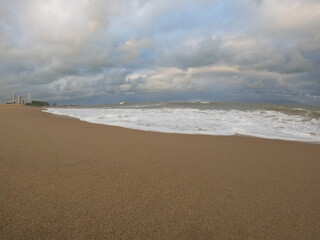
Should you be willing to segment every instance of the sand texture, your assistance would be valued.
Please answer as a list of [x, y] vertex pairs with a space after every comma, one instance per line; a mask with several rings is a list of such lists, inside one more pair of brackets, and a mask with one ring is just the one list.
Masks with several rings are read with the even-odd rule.
[[39, 108], [9, 105], [0, 105], [0, 239], [184, 239], [320, 239], [320, 145], [303, 143], [242, 137], [220, 137], [153, 133], [86, 123], [75, 119], [60, 117], [41, 112]]

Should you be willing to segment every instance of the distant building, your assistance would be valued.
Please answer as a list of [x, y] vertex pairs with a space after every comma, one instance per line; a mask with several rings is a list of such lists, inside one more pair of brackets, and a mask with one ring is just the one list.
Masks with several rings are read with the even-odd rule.
[[32, 102], [32, 95], [30, 94], [27, 95], [27, 99], [20, 97], [22, 96], [17, 96], [14, 92], [12, 95], [12, 103], [19, 104], [23, 104], [25, 105], [29, 103], [30, 105]]
[[32, 101], [32, 95], [30, 94], [28, 94], [28, 99], [27, 101], [30, 105]]

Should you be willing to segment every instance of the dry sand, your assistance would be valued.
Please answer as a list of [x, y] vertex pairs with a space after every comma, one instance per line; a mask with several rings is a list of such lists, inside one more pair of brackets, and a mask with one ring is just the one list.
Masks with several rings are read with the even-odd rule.
[[71, 118], [64, 118], [44, 113], [38, 108], [9, 105], [0, 105], [0, 239], [184, 239], [320, 239], [320, 145], [242, 137], [220, 137], [153, 133], [87, 123]]

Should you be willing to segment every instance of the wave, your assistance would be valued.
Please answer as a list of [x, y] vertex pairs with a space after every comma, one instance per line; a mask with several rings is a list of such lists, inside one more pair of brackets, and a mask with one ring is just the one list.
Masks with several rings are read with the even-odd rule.
[[78, 108], [70, 109], [48, 108], [46, 112], [74, 117], [87, 122], [118, 126], [148, 131], [191, 134], [220, 135], [243, 135], [274, 139], [290, 140], [320, 143], [320, 115], [317, 109], [307, 109], [303, 108], [262, 105], [228, 104], [206, 103], [197, 102], [191, 103], [176, 102], [174, 103], [150, 103], [128, 104], [128, 106], [123, 104], [91, 108]]

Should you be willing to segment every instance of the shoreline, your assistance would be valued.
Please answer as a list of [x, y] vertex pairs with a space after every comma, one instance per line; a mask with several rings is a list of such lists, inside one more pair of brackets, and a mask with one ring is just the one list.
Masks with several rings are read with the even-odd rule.
[[320, 234], [320, 228], [318, 212], [320, 197], [319, 189], [320, 183], [320, 149], [318, 145], [303, 142], [263, 139], [254, 137], [195, 135], [149, 132], [119, 127], [88, 123], [74, 118], [66, 118], [43, 112], [38, 108], [0, 105], [0, 190], [2, 194], [0, 201], [0, 232], [4, 239], [178, 239], [316, 239]]
[[79, 118], [66, 115], [47, 112], [46, 112], [47, 108], [42, 108], [41, 110], [43, 113], [47, 113], [57, 117], [67, 118], [71, 118], [84, 122], [91, 124], [94, 124], [104, 126], [116, 127], [133, 130], [146, 132], [155, 133], [171, 134], [186, 135], [196, 136], [200, 136], [227, 137], [236, 137], [253, 138], [269, 140], [282, 141], [294, 142], [310, 144], [314, 144], [319, 145], [320, 141], [307, 141], [291, 139], [282, 139], [278, 138], [266, 137], [251, 135], [238, 134], [232, 135], [218, 135], [208, 134], [192, 133], [172, 132], [164, 132], [152, 130], [146, 130], [133, 128], [122, 126], [108, 124], [91, 122], [79, 119]]

